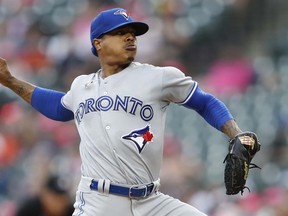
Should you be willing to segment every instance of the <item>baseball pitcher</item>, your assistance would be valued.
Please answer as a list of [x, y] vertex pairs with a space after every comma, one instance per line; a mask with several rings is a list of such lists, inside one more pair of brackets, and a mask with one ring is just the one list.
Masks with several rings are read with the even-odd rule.
[[[89, 75], [81, 75], [74, 80], [69, 91], [66, 93], [38, 87], [18, 79], [11, 74], [4, 59], [0, 59], [0, 82], [12, 90], [37, 110], [49, 118], [59, 121], [65, 121], [74, 120], [82, 141], [79, 146], [82, 163], [82, 177], [76, 195], [74, 216], [112, 216], [116, 215], [135, 216], [205, 216], [199, 210], [170, 196], [161, 193], [159, 175], [162, 159], [164, 129], [167, 106], [171, 103], [175, 103], [196, 111], [200, 115], [212, 126], [226, 134], [231, 139], [242, 133], [225, 105], [212, 95], [203, 91], [196, 82], [176, 68], [172, 67], [159, 67], [134, 61], [137, 49], [137, 36], [142, 35], [150, 29], [146, 23], [134, 21], [122, 7], [100, 12], [91, 23], [91, 38], [92, 52], [99, 60], [101, 67], [98, 71]], [[247, 145], [254, 151], [245, 166], [250, 163], [252, 157], [258, 151], [256, 134], [252, 136], [247, 132], [240, 147]], [[230, 148], [226, 160], [228, 164], [235, 156]], [[226, 180], [230, 181], [229, 175], [233, 169], [230, 165], [227, 169]], [[228, 187], [234, 187], [231, 183]]]

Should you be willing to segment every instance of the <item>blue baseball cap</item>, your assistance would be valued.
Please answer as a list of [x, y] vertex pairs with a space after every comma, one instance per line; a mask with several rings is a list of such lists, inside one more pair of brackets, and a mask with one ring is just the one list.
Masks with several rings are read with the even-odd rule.
[[145, 34], [148, 31], [149, 27], [146, 23], [140, 22], [135, 22], [132, 18], [131, 16], [127, 15], [127, 11], [125, 9], [119, 8], [115, 8], [109, 10], [103, 11], [96, 16], [93, 20], [91, 24], [90, 33], [90, 38], [92, 45], [91, 52], [96, 56], [98, 56], [96, 49], [94, 46], [93, 41], [96, 37], [96, 39], [100, 38], [105, 34], [117, 28], [125, 26], [130, 26], [134, 28], [135, 30], [135, 35], [137, 36]]

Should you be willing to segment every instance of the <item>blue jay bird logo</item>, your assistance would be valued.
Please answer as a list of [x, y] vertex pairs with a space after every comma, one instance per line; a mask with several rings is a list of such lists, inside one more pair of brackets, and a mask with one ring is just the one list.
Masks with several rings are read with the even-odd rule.
[[129, 19], [129, 15], [127, 14], [125, 10], [121, 9], [117, 10], [114, 14], [115, 15], [122, 15], [127, 21]]
[[148, 142], [152, 141], [153, 137], [153, 135], [150, 131], [150, 125], [148, 125], [145, 127], [140, 129], [136, 129], [130, 132], [129, 134], [122, 136], [123, 139], [132, 141], [136, 146], [138, 149], [139, 153], [141, 153], [145, 146]]

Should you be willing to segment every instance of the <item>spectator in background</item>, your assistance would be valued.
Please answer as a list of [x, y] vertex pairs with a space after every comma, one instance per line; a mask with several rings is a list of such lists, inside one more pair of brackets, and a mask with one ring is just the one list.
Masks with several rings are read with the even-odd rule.
[[288, 192], [287, 190], [282, 193], [284, 193], [283, 198], [275, 207], [275, 215], [278, 216], [287, 216], [288, 214], [288, 205], [287, 207], [288, 199]]
[[[188, 202], [188, 200], [194, 190], [194, 185], [199, 182], [202, 175], [201, 170], [202, 168], [200, 162], [193, 158], [193, 159], [183, 154], [182, 144], [180, 139], [176, 136], [172, 134], [165, 134], [164, 139], [164, 147], [163, 151], [164, 155], [162, 168], [161, 173], [161, 191], [170, 195], [185, 202]], [[175, 188], [174, 185], [179, 185]], [[170, 177], [173, 176], [173, 178]]]
[[241, 94], [245, 92], [248, 86], [253, 82], [254, 78], [254, 72], [253, 68], [251, 64], [247, 59], [242, 56], [241, 48], [237, 45], [233, 44], [229, 44], [224, 46], [220, 58], [213, 63], [212, 64], [206, 75], [202, 81], [202, 85], [209, 91], [217, 95], [226, 96], [239, 93]]
[[17, 211], [16, 216], [38, 216], [42, 215], [49, 216], [71, 216], [74, 210], [73, 205], [68, 194], [68, 190], [66, 182], [58, 176], [50, 176], [47, 180], [42, 191], [37, 195], [33, 197], [29, 198], [22, 203]]

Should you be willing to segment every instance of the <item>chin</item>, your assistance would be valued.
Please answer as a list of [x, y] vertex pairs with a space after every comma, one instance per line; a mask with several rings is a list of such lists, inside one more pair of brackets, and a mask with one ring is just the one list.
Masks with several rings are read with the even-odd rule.
[[130, 62], [134, 61], [135, 57], [134, 59], [134, 56], [130, 56], [129, 58], [128, 56], [128, 61]]

